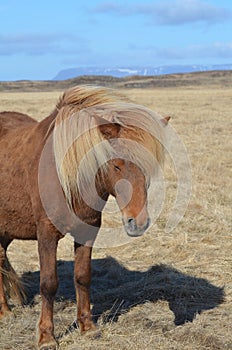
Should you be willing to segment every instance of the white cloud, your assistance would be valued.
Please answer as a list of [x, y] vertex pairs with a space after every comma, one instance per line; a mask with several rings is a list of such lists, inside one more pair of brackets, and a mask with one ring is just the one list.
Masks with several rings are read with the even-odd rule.
[[69, 53], [69, 54], [81, 52], [85, 49], [85, 45], [84, 40], [74, 35], [70, 34], [18, 34], [16, 35], [0, 35], [0, 55], [4, 56], [5, 55], [23, 54], [30, 55], [42, 55], [58, 53]]
[[172, 3], [169, 1], [165, 1], [161, 2], [153, 7], [153, 9], [142, 5], [140, 7], [140, 11], [151, 16], [156, 21], [160, 24], [165, 25], [179, 25], [187, 23], [200, 22], [217, 22], [224, 21], [231, 17], [231, 13], [227, 10], [219, 6], [215, 6], [205, 2], [198, 0], [177, 0]]
[[176, 47], [160, 48], [154, 46], [146, 47], [135, 47], [133, 50], [137, 52], [143, 51], [146, 55], [155, 59], [172, 60], [178, 61], [183, 60], [191, 59], [193, 61], [197, 59], [205, 60], [216, 59], [230, 59], [230, 57], [232, 62], [232, 42], [216, 42], [211, 44], [199, 45], [192, 45], [184, 47]]
[[115, 2], [104, 2], [106, 3], [102, 3], [96, 6], [94, 9], [90, 10], [90, 12], [97, 13], [107, 13], [107, 14], [111, 13], [119, 15], [128, 15], [132, 12], [130, 12], [130, 7], [127, 5], [122, 5]]
[[140, 4], [130, 5], [124, 5], [113, 2], [106, 2], [99, 5], [92, 12], [120, 15], [123, 16], [136, 15], [134, 14], [146, 16], [151, 19], [154, 24], [165, 25], [179, 25], [188, 23], [201, 22], [214, 23], [224, 21], [232, 17], [232, 12], [223, 7], [213, 5], [201, 0], [177, 0], [169, 1], [165, 0], [153, 4], [141, 2]]

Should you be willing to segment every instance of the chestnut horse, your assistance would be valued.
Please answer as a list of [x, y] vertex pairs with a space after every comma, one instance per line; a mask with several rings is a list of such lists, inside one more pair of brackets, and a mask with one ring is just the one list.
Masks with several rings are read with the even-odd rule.
[[91, 277], [91, 255], [92, 247], [101, 224], [101, 213], [109, 195], [115, 197], [122, 214], [122, 220], [127, 234], [131, 236], [141, 236], [149, 226], [149, 218], [147, 208], [147, 191], [150, 179], [156, 171], [164, 156], [163, 145], [165, 130], [164, 126], [169, 118], [163, 119], [147, 108], [132, 103], [106, 88], [86, 86], [77, 86], [66, 91], [60, 98], [53, 112], [39, 123], [26, 115], [14, 112], [0, 112], [0, 158], [1, 170], [0, 193], [0, 317], [5, 315], [9, 310], [5, 294], [4, 279], [10, 266], [5, 253], [13, 239], [38, 240], [38, 247], [40, 266], [40, 290], [42, 301], [42, 307], [38, 327], [38, 346], [40, 350], [58, 348], [54, 334], [53, 315], [53, 304], [58, 285], [56, 266], [56, 254], [58, 242], [68, 231], [74, 236], [75, 253], [74, 276], [77, 300], [77, 319], [81, 333], [95, 329], [90, 310], [89, 292]]

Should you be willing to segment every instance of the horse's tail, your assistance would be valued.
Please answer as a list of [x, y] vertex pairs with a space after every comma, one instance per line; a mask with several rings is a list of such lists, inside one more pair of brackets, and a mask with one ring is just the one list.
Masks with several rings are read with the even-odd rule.
[[6, 257], [3, 268], [0, 267], [0, 273], [2, 273], [3, 277], [3, 284], [5, 292], [7, 296], [8, 297], [14, 299], [19, 303], [21, 304], [21, 305], [25, 303], [26, 299], [25, 285], [24, 284], [20, 279], [13, 268], [9, 261], [7, 257]]

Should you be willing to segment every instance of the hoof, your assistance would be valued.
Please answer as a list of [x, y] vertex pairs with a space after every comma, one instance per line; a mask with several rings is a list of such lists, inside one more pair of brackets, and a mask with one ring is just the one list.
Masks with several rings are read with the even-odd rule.
[[58, 346], [57, 342], [53, 341], [51, 342], [42, 344], [38, 346], [38, 350], [58, 350]]

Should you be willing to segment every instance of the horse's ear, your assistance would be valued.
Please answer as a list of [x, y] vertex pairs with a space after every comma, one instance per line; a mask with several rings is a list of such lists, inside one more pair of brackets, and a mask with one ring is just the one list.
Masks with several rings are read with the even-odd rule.
[[162, 124], [165, 126], [167, 126], [169, 121], [171, 118], [170, 116], [167, 116], [162, 119], [161, 120]]
[[114, 123], [110, 122], [105, 119], [98, 116], [95, 116], [95, 120], [97, 121], [97, 125], [99, 129], [102, 134], [106, 139], [117, 138], [121, 127], [120, 126], [118, 123]]

